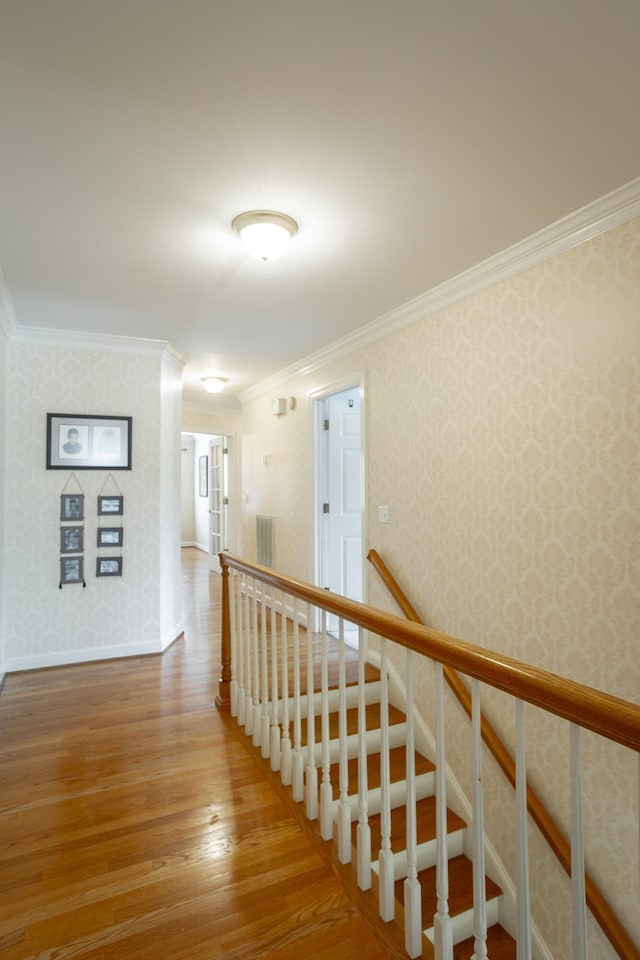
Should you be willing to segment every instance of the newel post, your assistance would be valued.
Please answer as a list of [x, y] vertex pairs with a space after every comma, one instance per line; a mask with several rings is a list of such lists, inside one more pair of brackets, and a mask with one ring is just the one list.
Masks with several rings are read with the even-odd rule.
[[231, 706], [230, 687], [232, 677], [231, 666], [231, 643], [230, 620], [229, 575], [229, 570], [222, 553], [220, 557], [222, 580], [222, 604], [221, 627], [221, 674], [218, 684], [218, 693], [215, 699], [216, 708], [229, 711]]

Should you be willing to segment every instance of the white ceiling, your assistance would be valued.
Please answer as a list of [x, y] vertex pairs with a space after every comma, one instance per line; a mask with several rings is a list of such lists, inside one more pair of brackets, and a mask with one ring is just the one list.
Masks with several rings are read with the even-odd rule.
[[[209, 373], [228, 377], [232, 396], [633, 179], [640, 173], [640, 2], [633, 0], [276, 0], [0, 0], [0, 264], [18, 325], [168, 340], [187, 360], [184, 399], [229, 404], [204, 394], [198, 378]], [[263, 265], [246, 257], [230, 225], [236, 214], [252, 208], [278, 209], [297, 219], [300, 229], [284, 259]]]

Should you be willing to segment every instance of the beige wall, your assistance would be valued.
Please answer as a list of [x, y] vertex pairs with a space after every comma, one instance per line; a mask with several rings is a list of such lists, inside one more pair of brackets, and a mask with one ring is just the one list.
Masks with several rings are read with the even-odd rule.
[[[158, 650], [173, 640], [182, 628], [179, 595], [179, 429], [181, 374], [174, 364], [155, 354], [114, 352], [12, 342], [8, 343], [6, 429], [7, 444], [5, 534], [6, 554], [4, 603], [7, 670]], [[111, 480], [107, 471], [77, 471], [77, 478], [85, 495], [85, 589], [74, 585], [59, 589], [59, 498], [71, 472], [45, 469], [46, 412], [110, 414], [133, 416], [133, 470], [115, 471]], [[100, 492], [124, 494], [123, 578], [95, 578], [96, 540], [96, 498]]]
[[[399, 330], [331, 364], [280, 386], [277, 394], [297, 397], [297, 409], [278, 419], [270, 415], [270, 394], [245, 405], [242, 453], [245, 555], [255, 557], [255, 513], [278, 516], [278, 569], [312, 580], [312, 448], [309, 392], [362, 369], [365, 378], [366, 502], [366, 548], [375, 547], [385, 558], [427, 622], [441, 630], [637, 702], [640, 698], [640, 497], [640, 221], [635, 220]], [[622, 915], [640, 942], [638, 851], [638, 760], [589, 736], [584, 744], [587, 865], [607, 884]], [[568, 734], [532, 709], [527, 712], [530, 779], [562, 821], [566, 823]], [[563, 878], [551, 863], [533, 892], [536, 916], [557, 957], [571, 954], [555, 907], [567, 905]], [[513, 843], [504, 836], [511, 799], [498, 787], [487, 825], [508, 866], [513, 865]], [[468, 739], [454, 707], [448, 721], [453, 734], [452, 767], [467, 788]], [[513, 725], [510, 706], [498, 697], [484, 696], [489, 714], [510, 739]], [[421, 670], [417, 685], [429, 719], [432, 688], [430, 670]], [[371, 574], [367, 594], [374, 605], [393, 608]], [[389, 505], [390, 524], [376, 523], [378, 504]], [[595, 939], [593, 957], [609, 957], [609, 947]], [[534, 832], [533, 854], [543, 858]], [[263, 453], [271, 454], [268, 468], [260, 462]]]

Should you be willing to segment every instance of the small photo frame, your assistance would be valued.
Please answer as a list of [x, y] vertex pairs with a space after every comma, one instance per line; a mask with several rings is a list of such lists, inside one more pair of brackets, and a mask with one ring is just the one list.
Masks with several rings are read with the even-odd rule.
[[123, 515], [123, 496], [102, 496], [98, 496], [98, 509], [97, 511], [99, 516], [108, 516]]
[[99, 527], [97, 531], [97, 544], [98, 548], [103, 547], [120, 547], [123, 543], [123, 527]]
[[84, 579], [83, 570], [83, 557], [64, 557], [60, 559], [60, 581], [61, 585], [74, 584], [83, 583]]
[[48, 413], [47, 421], [46, 469], [92, 469], [131, 470], [132, 432], [132, 417], [113, 417], [76, 414], [56, 414]]
[[84, 496], [81, 494], [61, 494], [61, 506], [60, 519], [63, 521], [76, 521], [84, 519]]
[[60, 528], [60, 553], [64, 554], [83, 553], [83, 540], [84, 530], [83, 526], [68, 525]]
[[199, 456], [199, 497], [208, 497], [208, 455]]
[[123, 559], [120, 555], [116, 557], [98, 557], [96, 561], [96, 577], [122, 576], [122, 571]]

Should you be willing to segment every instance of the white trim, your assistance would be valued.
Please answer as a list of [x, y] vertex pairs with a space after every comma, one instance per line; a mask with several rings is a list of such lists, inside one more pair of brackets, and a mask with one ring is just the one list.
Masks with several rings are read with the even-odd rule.
[[303, 376], [413, 322], [431, 315], [444, 308], [537, 265], [640, 215], [640, 177], [628, 183], [458, 275], [440, 284], [429, 291], [360, 327], [352, 332], [241, 392], [238, 397], [244, 403], [275, 389], [281, 384], [299, 376]]
[[86, 332], [82, 331], [58, 330], [43, 327], [16, 325], [10, 338], [12, 342], [33, 344], [70, 349], [95, 350], [116, 353], [137, 353], [155, 356], [164, 356], [172, 354], [184, 364], [186, 360], [177, 353], [166, 341]]
[[163, 641], [157, 640], [142, 641], [137, 643], [71, 650], [66, 650], [49, 653], [40, 653], [26, 656], [8, 657], [6, 664], [6, 674], [24, 671], [114, 659], [145, 655], [161, 654], [174, 642], [178, 639], [183, 632], [182, 627], [176, 627], [177, 632], [169, 631]]

